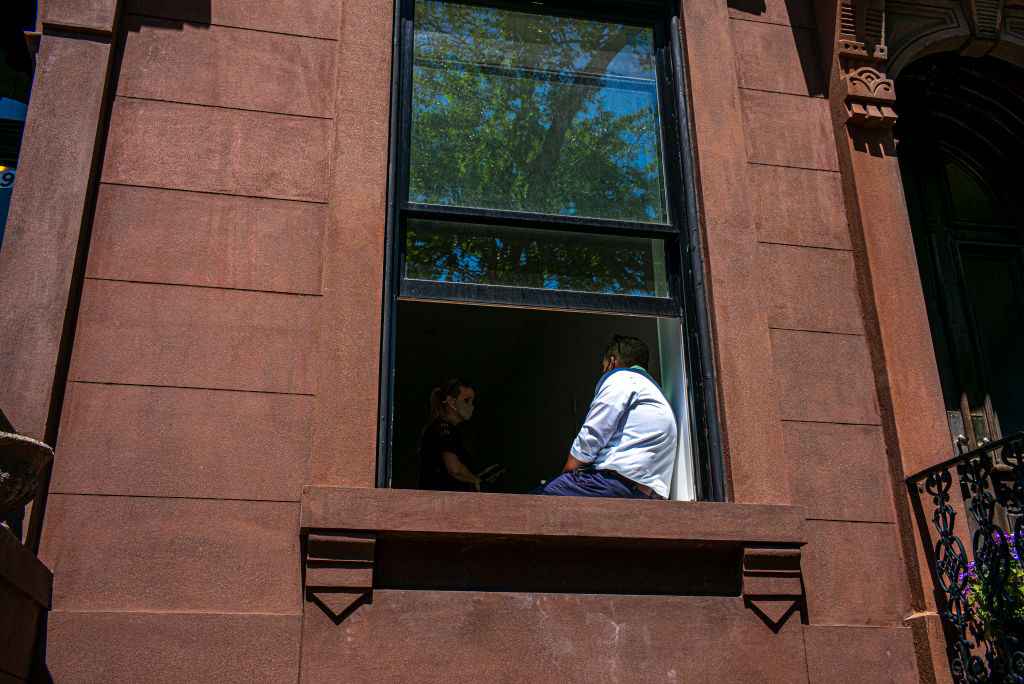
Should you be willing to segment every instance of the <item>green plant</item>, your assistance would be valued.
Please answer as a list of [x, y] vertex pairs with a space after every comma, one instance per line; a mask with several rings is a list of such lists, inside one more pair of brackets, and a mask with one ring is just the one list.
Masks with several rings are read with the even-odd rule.
[[1013, 535], [997, 542], [1001, 546], [1005, 545], [1008, 551], [1009, 568], [1002, 586], [994, 587], [983, 580], [975, 562], [968, 563], [967, 571], [960, 577], [964, 588], [963, 593], [966, 603], [970, 606], [975, 622], [979, 623], [983, 634], [987, 637], [993, 636], [995, 615], [993, 613], [1000, 600], [1000, 593], [1004, 594], [1002, 600], [1008, 602], [1003, 619], [1024, 619], [1024, 567], [1019, 558]]

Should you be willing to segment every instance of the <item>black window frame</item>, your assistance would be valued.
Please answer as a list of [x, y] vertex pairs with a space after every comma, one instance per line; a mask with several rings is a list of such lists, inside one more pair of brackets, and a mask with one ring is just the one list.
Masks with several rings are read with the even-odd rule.
[[[654, 34], [660, 133], [668, 223], [654, 223], [417, 203], [408, 201], [413, 68], [414, 0], [397, 0], [395, 4], [388, 184], [378, 436], [377, 487], [391, 487], [396, 305], [399, 299], [679, 318], [682, 328], [683, 358], [687, 381], [690, 436], [697, 500], [726, 501], [726, 491], [717, 407], [717, 398], [703, 263], [703, 252], [694, 171], [695, 162], [691, 143], [689, 102], [685, 93], [686, 71], [681, 42], [681, 22], [674, 3], [649, 0], [632, 1], [628, 15], [623, 13], [621, 1], [596, 0], [589, 2], [515, 2], [508, 0], [440, 0], [458, 4], [511, 9], [549, 15], [561, 15], [651, 26]], [[668, 297], [583, 292], [408, 279], [404, 277], [406, 221], [411, 217], [517, 228], [529, 228], [665, 240]]]

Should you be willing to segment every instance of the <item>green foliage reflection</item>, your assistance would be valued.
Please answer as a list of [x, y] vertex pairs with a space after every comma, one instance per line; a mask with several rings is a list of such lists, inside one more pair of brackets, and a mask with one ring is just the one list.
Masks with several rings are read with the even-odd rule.
[[656, 296], [665, 296], [664, 243], [660, 240], [592, 235], [543, 230], [507, 229], [465, 224], [409, 220], [407, 231], [406, 277], [417, 279], [604, 293]]
[[665, 223], [666, 219], [652, 32], [651, 28], [557, 16], [549, 16], [428, 0], [416, 3], [409, 199], [417, 202]]

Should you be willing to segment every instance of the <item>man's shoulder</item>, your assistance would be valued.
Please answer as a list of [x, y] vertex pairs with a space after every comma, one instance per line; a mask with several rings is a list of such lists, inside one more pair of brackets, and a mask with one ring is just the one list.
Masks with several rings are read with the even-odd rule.
[[635, 380], [630, 377], [637, 374], [634, 372], [625, 372], [630, 369], [615, 369], [604, 374], [598, 382], [597, 389], [598, 394], [608, 391], [616, 391], [621, 388], [632, 386]]
[[621, 368], [608, 372], [599, 382], [596, 395], [615, 393], [613, 394], [641, 391], [655, 383], [646, 374], [630, 368]]
[[618, 369], [607, 379], [615, 383], [610, 389], [616, 392], [634, 392], [648, 400], [663, 404], [671, 411], [671, 406], [664, 392], [658, 383], [647, 372], [632, 368]]
[[645, 387], [650, 384], [655, 384], [655, 382], [649, 374], [635, 368], [621, 368], [613, 370], [609, 375], [607, 380], [621, 386], [641, 386]]

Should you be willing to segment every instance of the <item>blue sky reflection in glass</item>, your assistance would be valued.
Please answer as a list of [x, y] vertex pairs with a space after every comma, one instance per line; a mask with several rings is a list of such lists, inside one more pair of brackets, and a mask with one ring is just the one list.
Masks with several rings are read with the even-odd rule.
[[407, 225], [405, 277], [413, 279], [597, 293], [666, 297], [665, 246], [663, 240], [548, 230], [498, 227], [467, 223], [409, 219]]
[[418, 0], [415, 5], [412, 110], [408, 199], [412, 202], [645, 222], [668, 223], [652, 27], [428, 0]]

